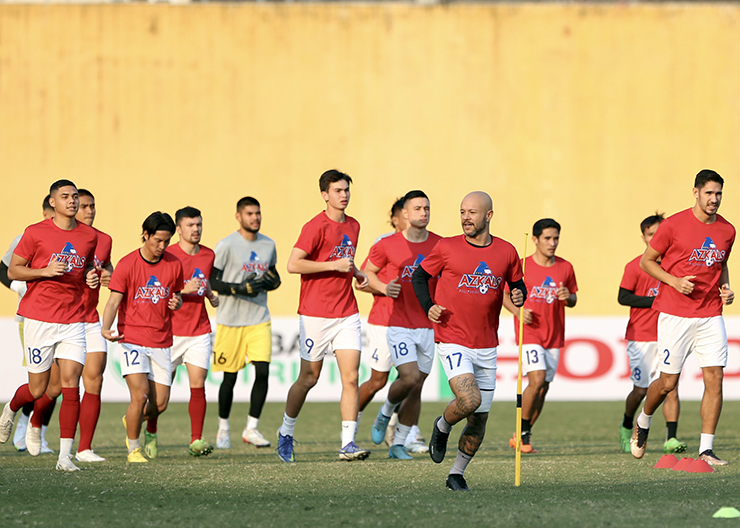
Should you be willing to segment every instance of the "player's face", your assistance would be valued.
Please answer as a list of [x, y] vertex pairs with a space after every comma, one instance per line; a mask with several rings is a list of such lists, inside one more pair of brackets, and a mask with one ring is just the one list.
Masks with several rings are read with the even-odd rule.
[[202, 218], [199, 216], [194, 218], [182, 218], [176, 229], [181, 239], [191, 244], [197, 244], [200, 242], [202, 233]]
[[485, 208], [479, 199], [467, 198], [462, 202], [460, 211], [461, 217], [461, 222], [464, 234], [470, 238], [474, 238], [486, 231], [494, 212]]
[[694, 195], [697, 201], [697, 204], [704, 213], [709, 216], [716, 214], [721, 203], [722, 197], [722, 185], [717, 182], [708, 182], [700, 189], [694, 188]]
[[55, 215], [59, 215], [71, 218], [76, 216], [79, 206], [79, 196], [77, 190], [74, 186], [65, 186], [56, 190], [50, 197], [50, 203], [55, 211]]
[[401, 210], [395, 215], [391, 217], [391, 223], [394, 228], [395, 232], [403, 231], [407, 226], [407, 221], [403, 215], [403, 211]]
[[144, 234], [144, 246], [149, 253], [157, 258], [161, 258], [164, 252], [169, 245], [172, 234], [168, 231], [162, 230], [157, 230], [153, 235]]
[[550, 227], [543, 230], [539, 237], [533, 237], [533, 241], [537, 252], [547, 258], [551, 258], [555, 255], [559, 242], [559, 231], [555, 228]]
[[261, 211], [259, 206], [253, 205], [246, 205], [241, 210], [236, 213], [236, 219], [244, 230], [253, 233], [259, 232], [261, 225]]
[[323, 198], [331, 208], [343, 211], [348, 205], [350, 198], [349, 182], [345, 180], [339, 180], [339, 181], [331, 183], [327, 192], [321, 192]]
[[403, 210], [403, 214], [408, 223], [416, 228], [425, 228], [428, 224], [430, 220], [430, 207], [429, 200], [423, 197], [419, 197], [408, 201]]
[[656, 232], [660, 224], [659, 222], [654, 224], [646, 229], [642, 236], [643, 241], [644, 241], [647, 247], [650, 243]]
[[94, 199], [89, 196], [79, 197], [79, 208], [75, 218], [80, 222], [92, 227], [96, 214], [96, 208]]

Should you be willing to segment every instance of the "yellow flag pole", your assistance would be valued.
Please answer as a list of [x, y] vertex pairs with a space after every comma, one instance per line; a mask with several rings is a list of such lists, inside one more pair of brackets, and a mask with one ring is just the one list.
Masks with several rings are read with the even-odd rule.
[[[516, 451], [515, 474], [515, 486], [519, 487], [521, 484], [521, 430], [522, 408], [522, 363], [523, 341], [523, 304], [519, 311], [519, 328], [518, 351], [518, 367], [517, 390], [516, 427]], [[523, 275], [525, 272], [528, 233], [525, 233], [524, 250], [522, 261], [522, 267]]]

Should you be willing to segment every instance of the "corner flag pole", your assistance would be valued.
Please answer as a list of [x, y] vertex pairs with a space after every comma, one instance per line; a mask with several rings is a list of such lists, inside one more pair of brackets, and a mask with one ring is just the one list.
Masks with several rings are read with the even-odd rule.
[[[516, 427], [516, 451], [515, 474], [515, 486], [519, 487], [521, 483], [521, 430], [522, 408], [522, 362], [523, 340], [523, 304], [519, 311], [519, 328], [518, 351], [518, 367], [517, 390]], [[525, 272], [528, 233], [525, 233], [524, 249], [522, 261], [522, 267], [523, 275]]]

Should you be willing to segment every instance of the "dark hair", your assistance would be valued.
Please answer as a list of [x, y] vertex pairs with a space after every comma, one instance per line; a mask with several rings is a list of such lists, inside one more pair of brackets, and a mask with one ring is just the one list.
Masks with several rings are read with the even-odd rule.
[[424, 198], [428, 200], [428, 197], [423, 191], [419, 190], [414, 190], [410, 191], [404, 196], [403, 201], [404, 209], [405, 207], [407, 202], [413, 199], [418, 198]]
[[70, 186], [77, 188], [75, 184], [72, 181], [64, 179], [60, 179], [62, 180], [58, 180], [51, 185], [50, 190], [50, 195], [54, 193], [57, 190], [63, 187]]
[[200, 210], [190, 206], [185, 207], [180, 209], [176, 212], [175, 222], [179, 225], [180, 221], [184, 218], [194, 218], [202, 216]]
[[54, 207], [50, 204], [50, 200], [51, 196], [49, 193], [44, 199], [42, 204], [42, 208], [43, 210], [54, 211]]
[[390, 211], [390, 217], [391, 219], [402, 211], [404, 203], [404, 197], [402, 197], [395, 200]]
[[712, 170], [708, 169], [703, 169], [696, 175], [694, 185], [695, 188], [700, 189], [708, 182], [714, 182], [719, 183], [722, 187], [724, 183], [723, 178], [716, 172]]
[[555, 228], [560, 234], [561, 227], [559, 223], [553, 219], [549, 218], [537, 220], [533, 226], [532, 233], [534, 237], [539, 238], [539, 237], [545, 229], [551, 228]]
[[79, 197], [89, 197], [95, 200], [94, 196], [89, 190], [85, 189], [78, 189], [78, 193]]
[[344, 180], [351, 184], [352, 180], [350, 176], [346, 174], [335, 169], [332, 169], [327, 171], [322, 174], [319, 180], [320, 192], [328, 192], [330, 185], [341, 180]]
[[[176, 231], [175, 224], [169, 214], [158, 211], [149, 215], [142, 224], [142, 233], [151, 236], [158, 231], [168, 231], [173, 235]], [[141, 240], [145, 240], [143, 236]]]
[[649, 216], [643, 220], [640, 224], [641, 233], [644, 235], [647, 229], [651, 227], [656, 224], [660, 224], [665, 218], [664, 213], [659, 213], [657, 210], [654, 215]]
[[240, 199], [237, 203], [236, 208], [237, 212], [241, 211], [244, 207], [249, 206], [255, 206], [260, 207], [260, 204], [258, 200], [250, 196], [247, 196]]

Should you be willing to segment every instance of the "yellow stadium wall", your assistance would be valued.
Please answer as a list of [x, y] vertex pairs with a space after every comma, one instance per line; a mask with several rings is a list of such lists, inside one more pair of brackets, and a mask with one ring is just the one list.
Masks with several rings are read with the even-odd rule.
[[[53, 179], [68, 178], [95, 192], [99, 209], [97, 226], [114, 237], [114, 261], [138, 246], [141, 221], [151, 212], [191, 205], [204, 211], [204, 243], [211, 246], [236, 228], [233, 210], [239, 197], [252, 194], [263, 203], [263, 232], [276, 240], [285, 285], [271, 295], [270, 306], [276, 316], [296, 313], [299, 279], [284, 272], [284, 263], [303, 223], [324, 207], [316, 186], [319, 173], [336, 166], [355, 178], [349, 212], [363, 224], [359, 252], [364, 259], [371, 240], [388, 229], [387, 212], [394, 198], [413, 188], [425, 189], [433, 204], [432, 229], [445, 236], [459, 233], [459, 201], [468, 190], [487, 190], [495, 200], [494, 232], [522, 249], [524, 234], [539, 217], [552, 216], [563, 224], [560, 254], [574, 263], [580, 286], [577, 314], [626, 314], [615, 302], [623, 265], [643, 250], [637, 224], [655, 209], [671, 213], [692, 205], [692, 178], [702, 167], [714, 168], [728, 180], [722, 211], [730, 221], [738, 221], [740, 158], [740, 7], [729, 5], [554, 5], [514, 4], [438, 6], [343, 4], [213, 5], [0, 5], [0, 162], [5, 212], [0, 232], [3, 246], [40, 216], [40, 203]], [[12, 315], [16, 304], [12, 293], [0, 294], [0, 315]], [[360, 307], [366, 315], [370, 302], [365, 296]]]

